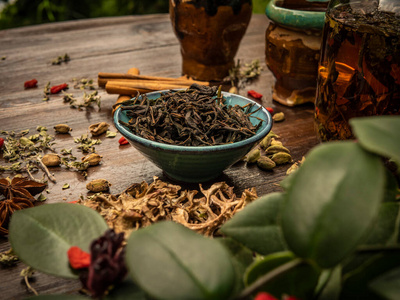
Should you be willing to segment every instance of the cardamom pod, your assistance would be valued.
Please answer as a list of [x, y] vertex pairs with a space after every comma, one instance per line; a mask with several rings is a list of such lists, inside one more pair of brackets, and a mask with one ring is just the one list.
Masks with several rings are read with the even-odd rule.
[[280, 141], [275, 140], [275, 138], [272, 138], [270, 142], [270, 145], [273, 146], [277, 145], [282, 146], [283, 146], [282, 142]]
[[279, 152], [283, 152], [290, 153], [289, 149], [286, 148], [286, 147], [278, 145], [271, 145], [265, 150], [266, 154], [267, 155], [271, 155]]
[[278, 165], [288, 163], [292, 161], [292, 158], [290, 154], [285, 152], [279, 152], [272, 155], [271, 160], [272, 160]]
[[103, 192], [108, 191], [108, 190], [111, 185], [107, 180], [103, 179], [96, 179], [91, 181], [86, 185], [86, 187], [87, 189], [92, 192]]
[[273, 132], [271, 131], [261, 140], [260, 144], [259, 144], [262, 149], [265, 149], [269, 147], [271, 142], [272, 138], [276, 137], [278, 138], [280, 137]]
[[252, 150], [245, 156], [244, 162], [245, 160], [248, 163], [256, 163], [256, 161], [260, 158], [261, 154], [261, 153], [260, 149], [256, 148]]
[[45, 155], [44, 155], [41, 160], [44, 165], [48, 167], [59, 166], [61, 162], [61, 159], [59, 155], [58, 154], [50, 153]]
[[274, 118], [272, 119], [276, 122], [280, 122], [285, 120], [285, 116], [283, 112], [278, 112], [280, 113], [275, 113], [272, 118]]
[[295, 172], [299, 167], [298, 163], [296, 161], [293, 165], [292, 163], [292, 166], [289, 167], [286, 172], [286, 175], [288, 175]]
[[98, 122], [100, 123], [93, 124], [89, 126], [89, 130], [92, 135], [94, 136], [98, 136], [106, 132], [108, 129], [110, 125], [108, 123], [104, 122]]
[[276, 164], [273, 160], [266, 156], [261, 156], [257, 161], [257, 166], [262, 169], [265, 170], [269, 171], [273, 169], [276, 165]]
[[237, 87], [233, 86], [229, 89], [229, 93], [236, 94], [238, 94], [238, 90]]
[[67, 133], [73, 130], [66, 124], [59, 124], [54, 126], [54, 130], [58, 133]]
[[95, 166], [99, 164], [101, 162], [102, 156], [96, 153], [92, 153], [88, 155], [87, 155], [84, 157], [82, 157], [82, 162], [88, 162], [90, 166]]

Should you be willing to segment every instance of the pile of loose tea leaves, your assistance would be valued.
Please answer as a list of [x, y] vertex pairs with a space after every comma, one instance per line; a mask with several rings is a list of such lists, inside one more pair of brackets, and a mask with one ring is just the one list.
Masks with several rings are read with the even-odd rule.
[[232, 106], [223, 104], [225, 100], [216, 87], [206, 87], [193, 84], [188, 90], [164, 93], [160, 98], [152, 100], [145, 95], [134, 98], [123, 103], [121, 107], [130, 119], [128, 123], [121, 121], [119, 122], [128, 128], [135, 134], [146, 139], [163, 143], [185, 146], [202, 146], [219, 145], [237, 142], [248, 138], [254, 135], [261, 124], [262, 120], [255, 126], [251, 123], [250, 118], [258, 109], [251, 112], [252, 106], [251, 104], [242, 107], [238, 105]]
[[168, 183], [154, 177], [154, 180], [150, 185], [145, 182], [133, 184], [122, 193], [118, 195], [104, 194], [100, 193], [90, 196], [85, 199], [81, 199], [76, 202], [95, 209], [102, 215], [110, 227], [117, 232], [125, 232], [125, 236], [129, 236], [132, 231], [144, 227], [161, 220], [172, 220], [200, 233], [208, 236], [212, 236], [220, 226], [248, 204], [257, 198], [255, 188], [247, 189], [243, 192], [241, 198], [237, 197], [233, 191], [233, 187], [224, 182], [215, 183], [208, 189], [204, 189], [200, 184], [200, 193], [196, 190], [182, 190], [181, 186]]

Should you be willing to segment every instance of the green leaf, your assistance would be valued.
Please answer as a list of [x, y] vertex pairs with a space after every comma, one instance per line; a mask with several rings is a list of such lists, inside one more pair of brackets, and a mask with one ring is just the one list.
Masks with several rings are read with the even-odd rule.
[[[273, 295], [279, 299], [281, 299], [283, 295], [289, 295], [297, 297], [301, 299], [311, 299], [314, 290], [317, 284], [320, 272], [315, 268], [304, 261], [304, 262], [287, 271], [276, 276], [271, 280], [262, 286], [258, 291], [265, 291]], [[296, 257], [290, 252], [286, 251], [271, 254], [253, 263], [248, 269], [244, 278], [246, 286], [249, 286], [258, 280], [262, 276], [287, 263], [293, 261]]]
[[236, 279], [235, 286], [233, 294], [235, 295], [239, 293], [244, 287], [243, 277], [245, 272], [247, 268], [253, 261], [253, 252], [249, 249], [245, 247], [231, 238], [217, 238], [216, 240], [220, 242], [229, 252], [231, 256], [231, 260], [235, 270], [236, 275]]
[[320, 266], [324, 268], [329, 268], [333, 267], [354, 250], [378, 213], [379, 204], [384, 199], [385, 172], [384, 167], [379, 157], [363, 150], [358, 144], [352, 141], [327, 143], [317, 146], [310, 152], [302, 166], [298, 169], [291, 185], [287, 192], [287, 200], [282, 216], [282, 227], [284, 236], [290, 250], [300, 257], [312, 259]]
[[400, 116], [375, 116], [374, 117], [362, 118], [355, 118], [350, 120], [353, 132], [362, 146], [369, 151], [373, 152], [385, 157], [392, 158], [400, 165]]
[[89, 251], [89, 246], [92, 240], [96, 239], [106, 231], [108, 227], [103, 218], [95, 211], [87, 207], [75, 204], [58, 203], [56, 204], [48, 204], [32, 208], [16, 211], [11, 218], [10, 227], [9, 240], [14, 251], [23, 262], [35, 269], [42, 272], [57, 276], [69, 278], [77, 278], [77, 274], [69, 265], [67, 254], [68, 249], [72, 246], [77, 246], [85, 251]]
[[235, 272], [228, 251], [217, 241], [200, 235], [182, 225], [168, 221], [163, 221], [131, 233], [127, 245], [126, 254], [127, 266], [135, 282], [144, 290], [153, 297], [159, 299], [228, 299], [232, 292], [235, 282]]
[[339, 299], [340, 292], [341, 288], [341, 279], [342, 281], [341, 272], [341, 265], [333, 269], [325, 270], [321, 273], [319, 280], [319, 284], [323, 286], [317, 287], [318, 295], [316, 299], [321, 300], [335, 300]]
[[236, 240], [252, 250], [263, 255], [285, 250], [286, 248], [281, 229], [277, 222], [281, 209], [284, 197], [284, 194], [280, 193], [272, 193], [257, 199], [248, 205], [222, 226], [220, 231], [226, 235]]
[[346, 274], [343, 277], [343, 281], [340, 299], [383, 299], [379, 297], [368, 288], [369, 284], [382, 275], [391, 270], [400, 267], [400, 255], [398, 250], [397, 252], [391, 251], [385, 251], [387, 252], [382, 252], [374, 256], [354, 271]]
[[400, 299], [400, 268], [397, 268], [385, 273], [370, 283], [370, 287], [372, 291], [373, 291], [382, 297], [386, 299], [395, 300]]

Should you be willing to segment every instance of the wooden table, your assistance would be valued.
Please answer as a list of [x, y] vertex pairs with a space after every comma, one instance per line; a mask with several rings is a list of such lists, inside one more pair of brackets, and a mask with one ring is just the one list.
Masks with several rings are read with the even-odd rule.
[[[96, 80], [98, 72], [114, 72], [125, 73], [129, 68], [137, 67], [143, 75], [174, 77], [181, 77], [181, 59], [179, 45], [171, 27], [168, 14], [120, 17], [65, 22], [20, 28], [0, 31], [0, 129], [18, 131], [30, 128], [30, 135], [35, 132], [38, 125], [47, 126], [50, 134], [55, 135], [55, 149], [59, 151], [64, 148], [76, 148], [73, 138], [88, 133], [89, 125], [103, 121], [112, 124], [111, 113], [112, 107], [118, 95], [109, 95], [102, 89], [98, 89], [101, 100], [101, 111], [96, 107], [79, 111], [64, 103], [61, 95], [52, 95], [48, 101], [42, 101], [44, 87], [49, 80], [54, 85], [66, 82], [72, 86], [72, 78], [91, 78]], [[160, 169], [156, 167], [131, 146], [118, 146], [119, 133], [116, 138], [101, 137], [103, 143], [96, 147], [97, 152], [103, 156], [103, 163], [99, 166], [90, 168], [86, 180], [78, 173], [59, 167], [51, 169], [57, 179], [56, 183], [50, 183], [46, 203], [72, 201], [87, 193], [85, 186], [89, 180], [100, 178], [108, 179], [112, 184], [110, 192], [116, 194], [122, 191], [132, 183], [146, 181], [151, 182], [154, 176], [167, 180]], [[290, 149], [294, 160], [298, 161], [314, 146], [318, 143], [314, 130], [312, 105], [289, 108], [273, 102], [271, 97], [274, 77], [265, 65], [265, 31], [268, 25], [268, 19], [263, 15], [254, 15], [236, 57], [243, 62], [250, 62], [254, 59], [259, 59], [263, 66], [261, 76], [241, 90], [239, 94], [246, 95], [251, 88], [264, 95], [262, 101], [263, 105], [271, 107], [277, 112], [284, 111], [287, 120], [273, 125], [273, 131], [281, 136], [281, 140], [286, 147]], [[272, 172], [261, 171], [257, 166], [247, 166], [243, 163], [237, 163], [217, 179], [234, 186], [236, 193], [240, 195], [243, 190], [255, 186], [259, 195], [267, 194], [280, 189], [278, 184], [285, 176], [288, 165], [278, 167]], [[22, 262], [15, 267], [0, 270], [0, 299], [20, 299], [31, 295], [19, 274], [22, 269], [26, 267]], [[40, 294], [61, 293], [76, 293], [80, 286], [79, 282], [57, 278], [36, 272], [31, 284]], [[68, 135], [54, 134], [53, 126], [60, 123], [68, 123], [74, 130]], [[66, 52], [72, 60], [60, 65], [52, 65], [50, 61]], [[38, 88], [24, 90], [24, 82], [34, 78], [38, 80]], [[10, 246], [6, 238], [2, 237], [0, 241], [0, 252], [8, 250]], [[69, 92], [80, 98], [84, 95], [82, 91], [70, 88]], [[61, 189], [64, 183], [71, 185], [69, 189]], [[83, 155], [79, 152], [74, 152], [79, 159]], [[4, 172], [0, 177], [13, 176]], [[112, 125], [111, 131], [116, 131]], [[0, 164], [4, 164], [2, 157]]]

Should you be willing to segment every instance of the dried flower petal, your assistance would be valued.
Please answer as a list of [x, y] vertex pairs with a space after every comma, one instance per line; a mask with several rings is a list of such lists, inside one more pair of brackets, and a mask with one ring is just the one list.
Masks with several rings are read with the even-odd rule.
[[84, 251], [78, 247], [76, 246], [71, 246], [67, 252], [69, 262], [72, 268], [77, 269], [87, 268], [90, 266], [91, 256], [90, 254]]

